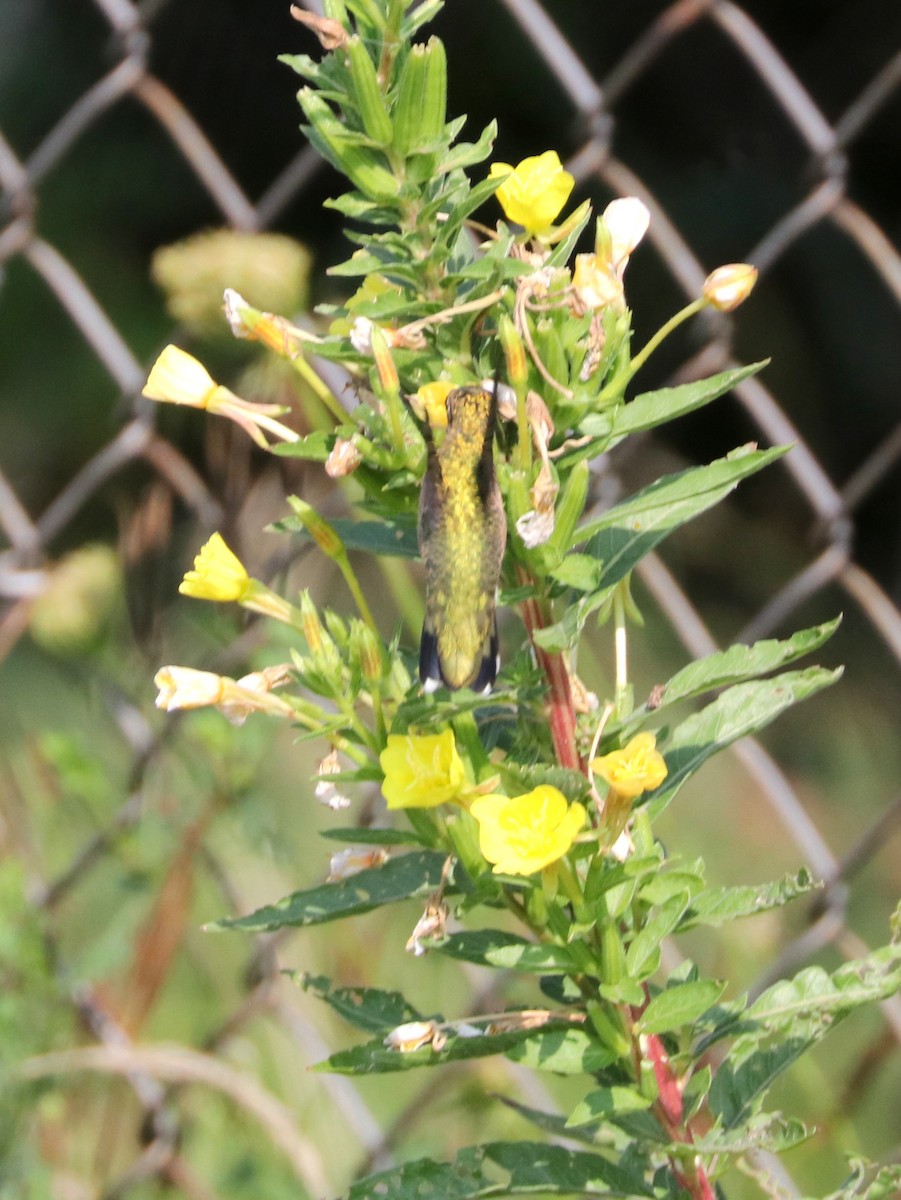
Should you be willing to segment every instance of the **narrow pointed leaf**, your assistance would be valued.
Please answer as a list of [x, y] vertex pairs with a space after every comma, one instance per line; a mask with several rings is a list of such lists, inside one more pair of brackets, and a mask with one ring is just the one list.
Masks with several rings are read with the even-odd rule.
[[[768, 639], [749, 645], [736, 644], [724, 651], [714, 653], [691, 663], [670, 678], [656, 698], [653, 711], [657, 712], [671, 704], [717, 689], [748, 681], [770, 673], [793, 662], [817, 649], [831, 637], [841, 622], [840, 618], [800, 631], [786, 639]], [[647, 705], [643, 705], [621, 726], [625, 737], [633, 727], [638, 728], [644, 724], [648, 711]]]
[[288, 926], [309, 926], [367, 912], [381, 906], [410, 898], [428, 896], [438, 885], [447, 856], [438, 852], [423, 850], [391, 858], [381, 867], [364, 870], [347, 879], [296, 892], [275, 904], [266, 906], [244, 917], [223, 919], [205, 926], [208, 931], [239, 930], [250, 932], [272, 931]]
[[327, 1003], [349, 1023], [369, 1033], [383, 1033], [404, 1023], [421, 1019], [421, 1014], [407, 1002], [401, 993], [365, 987], [336, 987], [325, 976], [313, 976], [305, 972], [289, 971], [287, 973], [301, 988]]
[[430, 948], [454, 958], [480, 965], [502, 969], [543, 974], [564, 974], [577, 970], [576, 960], [566, 947], [545, 943], [538, 944], [511, 933], [489, 930], [467, 931], [450, 935], [441, 941], [430, 942]]
[[649, 1197], [653, 1194], [640, 1175], [591, 1152], [570, 1150], [544, 1143], [523, 1141], [490, 1143], [462, 1149], [451, 1164], [442, 1164], [424, 1159], [372, 1175], [353, 1184], [344, 1200], [448, 1200], [479, 1200], [490, 1197], [540, 1194], [550, 1196], [613, 1197]]
[[711, 887], [696, 897], [678, 925], [678, 933], [700, 925], [718, 927], [738, 918], [750, 916], [784, 906], [795, 899], [820, 889], [823, 883], [814, 879], [806, 869], [802, 868], [797, 874], [787, 874], [780, 880], [755, 886], [749, 885], [730, 887]]
[[813, 695], [839, 678], [842, 671], [811, 668], [803, 671], [787, 672], [772, 679], [737, 685], [724, 692], [713, 702], [677, 726], [667, 745], [665, 756], [669, 773], [664, 783], [650, 795], [649, 808], [653, 818], [663, 810], [683, 784], [707, 758], [739, 738], [760, 731], [787, 708]]
[[317, 1070], [353, 1075], [394, 1073], [501, 1054], [527, 1066], [560, 1074], [575, 1075], [599, 1070], [611, 1063], [613, 1056], [583, 1029], [557, 1024], [536, 1029], [520, 1029], [497, 1033], [484, 1032], [484, 1026], [456, 1033], [449, 1029], [446, 1042], [438, 1050], [429, 1045], [404, 1052], [385, 1046], [382, 1039], [335, 1053], [317, 1066]]
[[740, 368], [728, 370], [704, 379], [670, 388], [640, 394], [627, 403], [601, 413], [590, 413], [579, 425], [584, 434], [602, 439], [606, 449], [610, 449], [630, 434], [654, 428], [677, 417], [694, 411], [720, 397], [767, 365], [765, 360]]

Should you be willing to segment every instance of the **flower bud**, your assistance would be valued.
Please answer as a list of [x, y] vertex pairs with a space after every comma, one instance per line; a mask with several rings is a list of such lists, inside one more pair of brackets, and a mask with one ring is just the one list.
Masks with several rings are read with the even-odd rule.
[[500, 317], [499, 328], [499, 336], [504, 352], [506, 362], [508, 379], [513, 387], [517, 389], [525, 386], [528, 375], [528, 367], [525, 350], [521, 337], [510, 317], [505, 314]]
[[293, 511], [317, 545], [328, 557], [335, 559], [341, 557], [346, 553], [343, 541], [328, 521], [324, 518], [307, 502], [296, 496], [290, 496], [288, 502]]
[[721, 312], [731, 312], [746, 300], [756, 284], [758, 272], [751, 264], [736, 263], [722, 266], [714, 270], [706, 279], [703, 288], [703, 295], [710, 305]]

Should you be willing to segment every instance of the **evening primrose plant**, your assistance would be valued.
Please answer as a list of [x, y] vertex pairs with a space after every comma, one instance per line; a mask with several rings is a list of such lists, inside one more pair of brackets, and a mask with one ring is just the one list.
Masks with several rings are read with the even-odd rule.
[[[727, 1193], [736, 1167], [762, 1180], [762, 1194], [774, 1195], [759, 1150], [785, 1151], [809, 1135], [800, 1121], [771, 1110], [769, 1092], [782, 1073], [853, 1009], [891, 995], [901, 982], [901, 952], [895, 942], [831, 973], [812, 967], [749, 1000], [678, 955], [679, 935], [777, 908], [817, 886], [806, 871], [760, 886], [710, 887], [690, 846], [661, 847], [654, 822], [708, 758], [833, 682], [838, 672], [792, 664], [828, 639], [835, 622], [692, 661], [637, 703], [629, 668], [629, 643], [641, 621], [630, 589], [633, 571], [674, 529], [705, 512], [786, 450], [751, 446], [658, 480], [607, 508], [593, 490], [594, 464], [622, 442], [712, 402], [759, 369], [760, 363], [651, 393], [634, 387], [642, 366], [671, 331], [707, 307], [730, 312], [750, 294], [757, 273], [746, 263], [716, 268], [699, 295], [643, 344], [634, 344], [625, 272], [648, 227], [649, 211], [639, 197], [615, 197], [599, 215], [571, 198], [575, 182], [554, 150], [488, 167], [496, 128], [461, 142], [464, 119], [446, 116], [447, 60], [441, 40], [420, 34], [440, 0], [326, 0], [322, 16], [293, 9], [318, 51], [284, 59], [303, 81], [298, 97], [308, 139], [351, 186], [328, 204], [345, 216], [352, 255], [329, 272], [347, 287], [344, 303], [319, 307], [319, 325], [300, 325], [228, 289], [224, 314], [234, 334], [282, 357], [297, 374], [309, 420], [235, 397], [186, 352], [168, 347], [151, 373], [145, 395], [229, 417], [269, 453], [311, 460], [346, 490], [350, 517], [328, 521], [303, 497], [290, 497], [279, 529], [313, 545], [338, 567], [353, 607], [349, 616], [316, 605], [308, 591], [285, 599], [250, 574], [218, 532], [200, 549], [179, 590], [197, 600], [238, 605], [282, 626], [291, 661], [235, 679], [172, 665], [157, 673], [160, 708], [217, 707], [234, 722], [260, 711], [291, 723], [323, 752], [309, 794], [345, 817], [326, 837], [343, 842], [321, 884], [214, 927], [257, 932], [317, 924], [403, 903], [421, 972], [440, 954], [533, 982], [532, 1004], [500, 1012], [422, 1013], [401, 994], [304, 977], [297, 981], [366, 1033], [367, 1042], [332, 1054], [321, 1069], [356, 1074], [401, 1072], [493, 1055], [581, 1081], [580, 1099], [561, 1112], [514, 1107], [536, 1130], [534, 1139], [471, 1145], [446, 1163], [423, 1158], [357, 1181], [350, 1198], [534, 1195], [709, 1199]], [[399, 600], [421, 589], [426, 606], [418, 657], [408, 608], [386, 641], [353, 566], [358, 554], [375, 556]], [[834, 1196], [885, 1197], [901, 1180], [901, 1170], [855, 1165]], [[609, 681], [579, 659], [587, 629], [601, 625], [613, 666]], [[353, 826], [354, 798], [376, 783], [385, 805], [366, 829]], [[333, 391], [318, 368], [324, 359], [344, 368], [346, 385]]]

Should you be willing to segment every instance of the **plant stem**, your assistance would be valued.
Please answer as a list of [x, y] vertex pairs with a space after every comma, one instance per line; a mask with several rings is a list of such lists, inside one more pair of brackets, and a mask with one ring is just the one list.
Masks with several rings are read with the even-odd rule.
[[[535, 643], [534, 634], [552, 623], [547, 600], [534, 595], [523, 602], [523, 617], [538, 664], [547, 679], [549, 687], [548, 718], [557, 759], [559, 765], [585, 773], [585, 767], [578, 752], [575, 715], [569, 671], [562, 653], [548, 651]], [[517, 571], [520, 584], [536, 586], [536, 580], [524, 567], [518, 566]]]

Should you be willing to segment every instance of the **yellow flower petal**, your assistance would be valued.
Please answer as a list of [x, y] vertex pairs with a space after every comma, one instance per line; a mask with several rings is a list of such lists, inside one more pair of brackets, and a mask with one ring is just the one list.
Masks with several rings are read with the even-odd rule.
[[557, 151], [546, 151], [542, 155], [524, 158], [516, 167], [503, 163], [492, 163], [489, 178], [505, 177], [495, 193], [504, 212], [509, 219], [524, 227], [528, 234], [533, 235], [547, 231], [569, 197], [574, 185], [574, 177], [563, 169]]
[[240, 601], [246, 595], [250, 581], [247, 571], [239, 559], [227, 546], [220, 534], [216, 531], [201, 549], [194, 561], [194, 569], [186, 572], [178, 592], [195, 598], [225, 602], [230, 601]]
[[569, 850], [586, 820], [586, 809], [579, 803], [568, 804], [564, 795], [555, 787], [541, 785], [532, 791], [515, 798], [494, 794], [479, 797], [471, 803], [470, 811], [479, 823], [480, 848], [486, 860], [492, 863], [494, 872], [503, 874], [530, 875], [558, 860]]
[[205, 409], [208, 399], [217, 386], [206, 369], [198, 360], [178, 347], [170, 344], [161, 353], [152, 368], [142, 394], [152, 400]]
[[465, 788], [465, 773], [463, 763], [457, 751], [453, 731], [447, 730], [437, 735], [389, 735], [386, 748], [380, 754], [380, 764], [385, 776], [382, 788], [389, 809], [413, 807], [431, 807], [458, 799]]
[[658, 787], [667, 776], [667, 767], [662, 755], [656, 749], [656, 739], [654, 733], [644, 732], [634, 736], [624, 748], [594, 759], [591, 764], [592, 771], [603, 778], [611, 788], [624, 798], [634, 799], [644, 792]]

